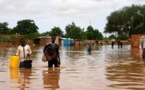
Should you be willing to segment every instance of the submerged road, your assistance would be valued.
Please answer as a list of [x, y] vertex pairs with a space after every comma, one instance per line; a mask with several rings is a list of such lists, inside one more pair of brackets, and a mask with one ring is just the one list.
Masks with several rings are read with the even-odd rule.
[[[31, 58], [33, 61], [33, 65], [32, 69], [10, 69], [9, 66], [9, 60], [10, 56], [15, 54], [15, 48], [10, 48], [2, 53], [1, 55], [0, 62], [0, 90], [145, 90], [145, 65], [143, 61], [141, 59], [132, 57], [130, 54], [130, 45], [126, 45], [122, 47], [124, 48], [118, 48], [116, 45], [112, 50], [111, 45], [107, 45], [109, 46], [94, 46], [93, 49], [92, 54], [88, 55], [87, 51], [87, 47], [83, 46], [84, 47], [61, 47], [60, 49], [61, 63], [61, 67], [59, 68], [49, 68], [47, 67], [47, 63], [42, 62], [41, 60], [43, 52], [43, 48], [39, 47], [36, 47], [32, 48], [33, 52]], [[4, 52], [7, 55], [3, 55]]]

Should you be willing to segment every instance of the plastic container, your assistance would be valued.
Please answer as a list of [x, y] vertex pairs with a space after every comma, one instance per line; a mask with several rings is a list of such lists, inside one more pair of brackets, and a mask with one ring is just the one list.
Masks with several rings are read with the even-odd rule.
[[17, 56], [11, 56], [10, 59], [10, 68], [18, 68], [19, 66], [19, 57]]

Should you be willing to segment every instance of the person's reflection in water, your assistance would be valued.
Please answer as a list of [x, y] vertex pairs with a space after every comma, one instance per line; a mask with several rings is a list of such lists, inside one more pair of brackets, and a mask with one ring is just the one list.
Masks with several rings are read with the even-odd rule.
[[59, 88], [59, 80], [60, 72], [60, 68], [48, 68], [48, 70], [43, 70], [42, 72], [43, 78], [44, 88], [51, 88], [53, 90], [57, 90], [55, 89]]
[[24, 89], [29, 87], [26, 87], [26, 84], [30, 84], [30, 76], [32, 72], [32, 70], [30, 69], [20, 69], [20, 73], [19, 82], [18, 82], [20, 85], [20, 90], [26, 90]]

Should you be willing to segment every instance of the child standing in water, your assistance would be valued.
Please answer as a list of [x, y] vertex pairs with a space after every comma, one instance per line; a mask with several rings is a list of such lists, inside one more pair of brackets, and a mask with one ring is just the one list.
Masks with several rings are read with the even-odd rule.
[[90, 43], [88, 47], [88, 54], [91, 55], [92, 48], [91, 43]]

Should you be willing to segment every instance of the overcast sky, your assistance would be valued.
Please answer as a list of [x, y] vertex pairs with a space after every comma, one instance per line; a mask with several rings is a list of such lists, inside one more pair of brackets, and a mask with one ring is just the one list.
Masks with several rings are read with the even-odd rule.
[[65, 26], [72, 23], [73, 22], [78, 26], [85, 29], [91, 24], [94, 29], [98, 29], [101, 32], [105, 31], [104, 30], [105, 25], [107, 21], [106, 22], [106, 17], [110, 15], [110, 13], [116, 10], [120, 9], [125, 6], [130, 6], [133, 4], [145, 4], [145, 0], [0, 0], [0, 22], [8, 22], [9, 24], [8, 28], [12, 28], [16, 26], [18, 21], [25, 19], [29, 19], [34, 20], [36, 25], [39, 27], [39, 31], [40, 33], [48, 31], [50, 31], [54, 26], [59, 27], [65, 32]]

